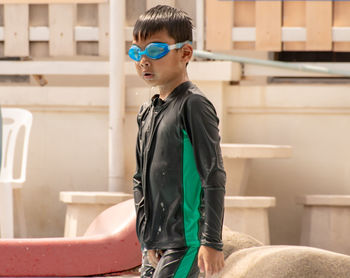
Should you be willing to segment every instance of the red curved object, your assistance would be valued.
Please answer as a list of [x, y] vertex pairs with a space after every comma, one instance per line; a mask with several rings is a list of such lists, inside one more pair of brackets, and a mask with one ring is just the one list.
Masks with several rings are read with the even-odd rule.
[[0, 276], [88, 276], [123, 271], [136, 267], [141, 264], [141, 252], [135, 229], [135, 213], [133, 200], [132, 199], [116, 205], [106, 210], [97, 217], [90, 226], [83, 237], [71, 238], [51, 238], [29, 239], [0, 239]]

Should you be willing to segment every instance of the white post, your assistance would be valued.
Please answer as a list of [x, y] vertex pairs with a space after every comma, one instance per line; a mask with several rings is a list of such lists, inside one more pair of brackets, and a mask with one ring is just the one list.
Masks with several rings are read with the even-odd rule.
[[125, 188], [124, 173], [124, 144], [123, 140], [124, 130], [124, 122], [125, 108], [124, 99], [125, 101], [124, 92], [125, 83], [124, 72], [125, 44], [124, 24], [125, 26], [125, 0], [110, 0], [110, 59], [109, 94], [110, 94], [109, 101], [109, 171], [108, 190], [114, 192], [126, 192]]
[[196, 0], [196, 42], [197, 40], [196, 49], [199, 50], [203, 50], [204, 48], [204, 0]]

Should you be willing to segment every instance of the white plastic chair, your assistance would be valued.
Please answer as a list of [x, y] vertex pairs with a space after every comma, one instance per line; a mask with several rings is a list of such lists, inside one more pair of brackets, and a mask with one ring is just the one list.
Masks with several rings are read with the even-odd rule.
[[[19, 222], [21, 230], [21, 235], [25, 235], [25, 228], [24, 211], [22, 205], [20, 192], [17, 191], [14, 195], [14, 189], [20, 189], [26, 178], [26, 171], [28, 148], [29, 136], [32, 123], [32, 115], [28, 110], [13, 108], [1, 108], [2, 120], [2, 159], [0, 175], [0, 230], [2, 238], [14, 238], [14, 202], [18, 210], [19, 218]], [[19, 160], [20, 170], [19, 177], [15, 177], [14, 170], [18, 160]], [[18, 142], [18, 134], [23, 128], [24, 132], [24, 139]], [[19, 150], [23, 152], [19, 156], [18, 154]]]

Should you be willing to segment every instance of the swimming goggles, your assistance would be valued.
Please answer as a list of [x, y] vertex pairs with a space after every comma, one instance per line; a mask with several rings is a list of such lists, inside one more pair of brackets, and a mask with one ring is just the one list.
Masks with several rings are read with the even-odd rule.
[[128, 53], [129, 57], [134, 60], [138, 62], [141, 60], [142, 55], [146, 55], [148, 57], [152, 59], [159, 59], [165, 56], [170, 50], [182, 48], [185, 44], [190, 44], [193, 42], [186, 40], [188, 41], [180, 42], [175, 44], [169, 45], [165, 43], [159, 42], [153, 42], [147, 45], [144, 51], [140, 50], [142, 49], [136, 45], [132, 45], [129, 50]]

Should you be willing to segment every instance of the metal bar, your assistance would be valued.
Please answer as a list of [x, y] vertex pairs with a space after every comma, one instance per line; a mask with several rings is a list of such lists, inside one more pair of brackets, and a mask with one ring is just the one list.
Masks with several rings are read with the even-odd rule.
[[194, 56], [196, 57], [208, 59], [213, 60], [230, 61], [235, 62], [246, 64], [253, 64], [263, 66], [273, 67], [286, 69], [299, 71], [310, 72], [315, 72], [319, 73], [350, 77], [350, 71], [338, 70], [331, 69], [326, 67], [310, 65], [302, 64], [293, 64], [285, 62], [265, 60], [243, 57], [230, 55], [217, 53], [213, 53], [205, 51], [198, 50], [194, 50]]

